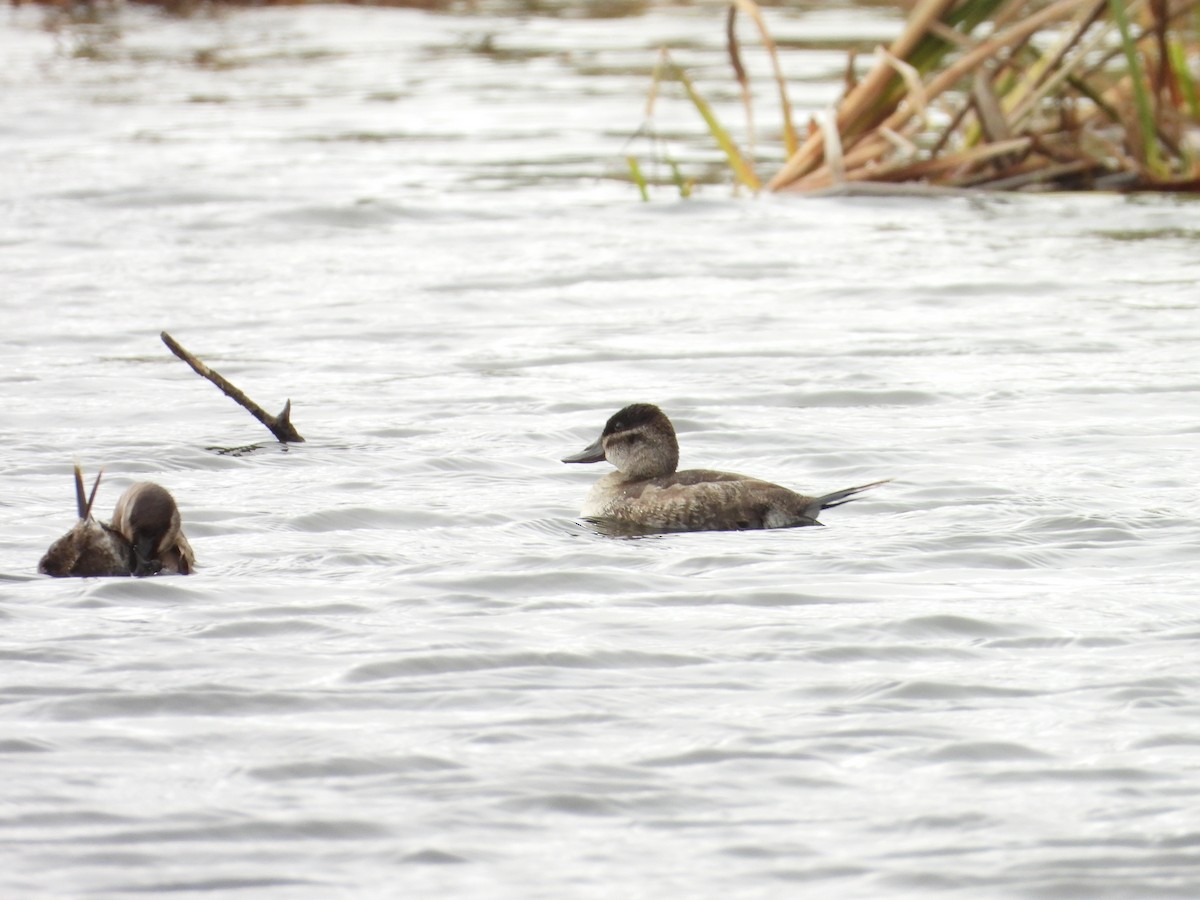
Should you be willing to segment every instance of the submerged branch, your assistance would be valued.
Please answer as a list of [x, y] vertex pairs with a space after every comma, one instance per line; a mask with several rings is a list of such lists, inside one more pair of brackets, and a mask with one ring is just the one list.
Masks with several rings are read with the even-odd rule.
[[239, 404], [271, 431], [280, 443], [297, 442], [304, 442], [304, 438], [297, 432], [290, 420], [290, 399], [286, 402], [282, 411], [277, 415], [270, 414], [245, 395], [242, 391], [179, 344], [171, 335], [163, 331], [160, 336], [166, 346], [178, 357], [185, 362], [198, 374], [209, 380], [225, 394]]

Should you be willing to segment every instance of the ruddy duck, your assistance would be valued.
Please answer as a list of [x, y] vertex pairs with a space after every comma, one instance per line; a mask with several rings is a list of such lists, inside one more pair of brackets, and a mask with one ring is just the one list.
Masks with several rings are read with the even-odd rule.
[[734, 473], [705, 470], [676, 471], [679, 453], [675, 430], [666, 415], [655, 405], [641, 403], [628, 406], [609, 419], [600, 437], [584, 450], [561, 461], [565, 463], [595, 463], [606, 459], [619, 470], [604, 476], [593, 486], [581, 510], [582, 518], [628, 526], [648, 532], [763, 529], [821, 525], [817, 518], [821, 511], [853, 500], [858, 493], [886, 482], [882, 481], [844, 489], [817, 497], [802, 496], [782, 486]]
[[132, 485], [118, 500], [111, 525], [100, 522], [93, 517], [92, 508], [102, 473], [97, 475], [90, 494], [85, 497], [81, 469], [76, 465], [74, 472], [79, 522], [65, 535], [53, 543], [39, 563], [39, 572], [57, 577], [122, 576], [163, 574], [189, 574], [194, 567], [194, 554], [181, 530], [179, 511], [171, 495], [161, 486], [145, 482]]
[[181, 529], [181, 517], [172, 495], [160, 485], [149, 482], [139, 482], [128, 488], [119, 498], [113, 513], [112, 525], [132, 546], [136, 562], [134, 575], [165, 574], [189, 574], [194, 566], [194, 553]]

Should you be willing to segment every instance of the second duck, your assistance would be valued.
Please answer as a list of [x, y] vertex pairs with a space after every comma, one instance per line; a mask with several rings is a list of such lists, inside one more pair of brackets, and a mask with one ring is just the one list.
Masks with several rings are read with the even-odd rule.
[[580, 512], [583, 518], [645, 532], [766, 529], [821, 525], [817, 518], [821, 511], [854, 500], [858, 494], [887, 480], [848, 488], [815, 497], [804, 496], [779, 485], [735, 473], [699, 469], [677, 471], [679, 450], [674, 428], [662, 410], [651, 404], [639, 403], [625, 407], [608, 420], [600, 437], [585, 450], [561, 460], [565, 463], [593, 463], [606, 460], [618, 470], [602, 477], [592, 488]]

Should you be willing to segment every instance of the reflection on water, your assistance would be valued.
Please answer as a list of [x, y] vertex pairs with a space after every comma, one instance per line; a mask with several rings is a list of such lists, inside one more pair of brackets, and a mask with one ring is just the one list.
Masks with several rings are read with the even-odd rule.
[[[10, 9], [0, 30], [0, 141], [9, 174], [0, 224], [3, 490], [0, 533], [3, 896], [211, 893], [290, 897], [372, 895], [383, 882], [415, 896], [735, 896], [979, 896], [1185, 897], [1196, 894], [1196, 642], [1197, 326], [1192, 204], [1163, 197], [729, 199], [725, 187], [706, 187], [693, 202], [641, 202], [623, 177], [625, 140], [638, 123], [655, 46], [680, 45], [732, 123], [718, 8], [653, 6], [629, 18], [500, 17], [483, 5], [461, 14], [314, 6], [177, 19], [125, 8], [116, 52], [104, 60], [73, 58], [28, 8]], [[680, 431], [685, 465], [748, 472], [802, 489], [896, 476], [819, 528], [615, 539], [574, 518], [595, 474], [560, 465], [560, 451], [592, 440], [598, 419], [634, 400], [659, 403]], [[151, 479], [174, 494], [201, 564], [190, 578], [58, 580], [36, 576], [37, 557], [62, 530], [64, 489], [76, 460], [115, 491]], [[255, 422], [161, 347], [163, 328], [268, 406], [288, 396], [306, 442], [279, 453]], [[887, 33], [895, 13], [804, 7], [771, 12], [775, 35]], [[796, 102], [820, 110], [839, 89], [840, 55], [791, 53]], [[693, 111], [667, 102], [659, 112], [677, 158], [702, 163], [711, 153]], [[238, 65], [197, 64], [206, 47]]]

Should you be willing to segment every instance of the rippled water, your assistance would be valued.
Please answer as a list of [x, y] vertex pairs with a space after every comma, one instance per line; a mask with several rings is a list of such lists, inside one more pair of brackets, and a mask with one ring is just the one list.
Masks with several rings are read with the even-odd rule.
[[[656, 44], [674, 41], [719, 86], [721, 15], [703, 7], [597, 20], [320, 8], [257, 11], [177, 22], [126, 9], [119, 36], [42, 32], [38, 11], [4, 10], [0, 83], [3, 461], [0, 507], [0, 754], [0, 893], [5, 896], [522, 897], [1193, 897], [1200, 891], [1198, 408], [1197, 206], [1179, 199], [1079, 196], [966, 199], [731, 199], [721, 186], [679, 203], [664, 188], [650, 205], [613, 177], [639, 116]], [[573, 518], [599, 467], [562, 466], [623, 403], [659, 402], [679, 427], [684, 465], [735, 469], [815, 492], [890, 476], [896, 480], [810, 529], [616, 539], [592, 533]], [[73, 522], [70, 467], [107, 471], [98, 503], [106, 511], [129, 482], [152, 477], [176, 493], [201, 567], [195, 578], [55, 580], [35, 575], [38, 555]], [[274, 411], [290, 396], [305, 443], [282, 451], [252, 419], [164, 350], [163, 328]], [[895, 26], [885, 12], [777, 12], [780, 33], [872, 38]], [[799, 102], [824, 103], [837, 92], [841, 54], [793, 52]], [[689, 165], [712, 157], [678, 98], [660, 111]]]

